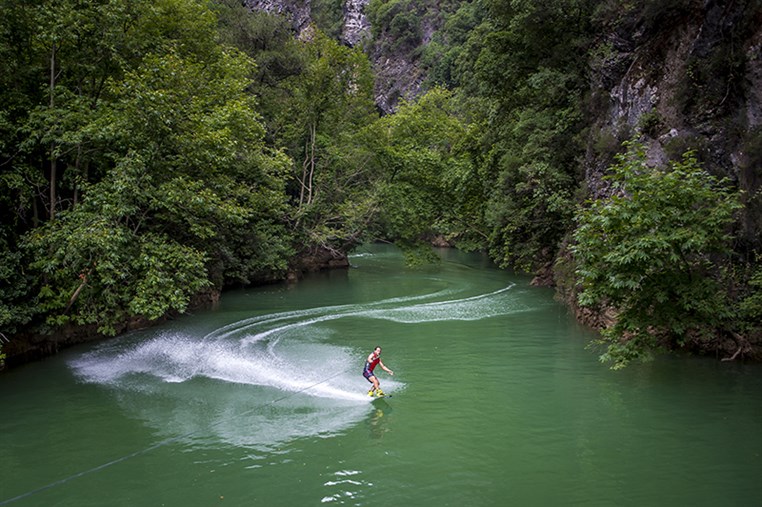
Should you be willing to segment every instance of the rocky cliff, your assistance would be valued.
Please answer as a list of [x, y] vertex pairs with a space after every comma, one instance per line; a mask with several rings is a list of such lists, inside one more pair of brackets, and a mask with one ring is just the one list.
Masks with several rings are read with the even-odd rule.
[[620, 143], [638, 133], [647, 144], [649, 157], [656, 163], [680, 156], [686, 149], [694, 149], [706, 168], [717, 175], [730, 177], [745, 193], [747, 207], [739, 235], [742, 252], [762, 248], [759, 232], [762, 228], [762, 203], [759, 198], [762, 156], [762, 10], [760, 1], [722, 2], [708, 0], [677, 2], [660, 6], [661, 10], [640, 9], [637, 13], [618, 15], [616, 21], [602, 27], [601, 36], [591, 58], [591, 132], [585, 166], [586, 183], [593, 196], [607, 194], [606, 184], [602, 177]]
[[[746, 208], [738, 233], [740, 250], [749, 254], [762, 249], [762, 198], [760, 194], [762, 155], [762, 5], [760, 1], [677, 0], [673, 2], [650, 1], [641, 3], [603, 2], [597, 7], [594, 31], [598, 37], [590, 50], [589, 64], [590, 96], [588, 111], [589, 138], [584, 163], [585, 185], [592, 197], [605, 195], [608, 191], [604, 174], [624, 141], [638, 134], [646, 144], [654, 164], [678, 157], [689, 148], [695, 150], [703, 164], [716, 175], [729, 177], [745, 192]], [[370, 0], [343, 0], [343, 22], [341, 37], [346, 44], [363, 46], [371, 58], [376, 76], [376, 104], [385, 113], [393, 112], [400, 100], [413, 98], [420, 93], [426, 76], [416, 56], [442, 24], [442, 18], [429, 15], [434, 6], [422, 7], [427, 2], [397, 2], [392, 12], [396, 17], [386, 26], [371, 26], [367, 12]], [[249, 7], [288, 16], [297, 32], [304, 30], [311, 21], [311, 0], [244, 0]], [[403, 31], [396, 25], [405, 15], [412, 19]]]
[[[313, 20], [311, 0], [243, 0], [243, 4], [251, 10], [255, 10], [283, 16], [291, 23], [297, 35], [301, 35]], [[350, 46], [358, 45], [370, 35], [370, 25], [365, 13], [365, 9], [370, 0], [343, 0], [342, 12], [343, 18], [341, 37], [342, 41]]]
[[251, 10], [263, 11], [269, 13], [282, 15], [290, 21], [295, 31], [299, 34], [308, 27], [311, 20], [311, 5], [310, 0], [243, 0], [243, 4]]
[[362, 42], [370, 34], [370, 24], [365, 13], [365, 9], [370, 0], [345, 0], [343, 8], [344, 20], [342, 31], [342, 41], [351, 46], [355, 46]]
[[[370, 0], [343, 0], [342, 9], [343, 18], [340, 38], [346, 45], [363, 47], [369, 55], [376, 75], [375, 97], [378, 108], [385, 113], [392, 113], [401, 99], [412, 99], [420, 93], [425, 76], [415, 55], [416, 48], [428, 42], [436, 28], [436, 20], [420, 19], [420, 33], [415, 36], [413, 44], [408, 44], [401, 48], [392, 34], [382, 27], [375, 38], [371, 32], [371, 25], [366, 11]], [[244, 5], [250, 9], [281, 15], [288, 19], [298, 36], [303, 35], [313, 21], [313, 6], [311, 0], [244, 0]]]

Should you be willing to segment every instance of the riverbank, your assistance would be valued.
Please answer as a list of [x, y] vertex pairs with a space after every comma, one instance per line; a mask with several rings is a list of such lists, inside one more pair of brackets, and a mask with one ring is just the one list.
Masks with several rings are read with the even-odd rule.
[[[663, 350], [673, 352], [683, 351], [696, 356], [713, 357], [720, 361], [740, 361], [762, 362], [762, 331], [750, 331], [746, 336], [717, 329], [701, 332], [688, 330], [678, 351], [665, 344]], [[556, 298], [566, 306], [574, 316], [577, 322], [598, 332], [613, 326], [617, 319], [616, 309], [609, 306], [594, 308], [581, 306], [578, 302], [578, 281], [570, 267], [574, 265], [568, 252], [559, 258], [551, 268], [547, 266], [542, 277], [535, 277], [533, 284], [555, 287]]]
[[[98, 332], [96, 324], [83, 326], [65, 326], [52, 333], [46, 333], [30, 331], [13, 336], [4, 345], [2, 351], [6, 356], [4, 362], [0, 361], [0, 371], [51, 356], [66, 348], [79, 344], [111, 337]], [[532, 286], [555, 288], [556, 298], [566, 306], [580, 324], [598, 332], [613, 324], [617, 314], [611, 307], [596, 310], [578, 306], [572, 279], [563, 270], [563, 262], [545, 267], [536, 273], [531, 283]], [[683, 350], [697, 356], [709, 356], [721, 361], [743, 361], [762, 362], [762, 336], [718, 336], [709, 341], [697, 336], [689, 337]], [[285, 276], [258, 280], [248, 286], [253, 287], [286, 282], [295, 284], [308, 273], [349, 268], [348, 255], [331, 250], [322, 249], [303, 252], [293, 260]], [[220, 289], [206, 291], [197, 295], [192, 301], [185, 313], [172, 312], [158, 319], [150, 320], [140, 317], [132, 317], [118, 326], [115, 335], [151, 327], [196, 311], [213, 309], [224, 291]], [[445, 248], [451, 245], [433, 243], [436, 247]]]
[[[134, 316], [116, 325], [114, 335], [108, 335], [98, 331], [98, 324], [80, 325], [66, 325], [47, 332], [40, 331], [43, 323], [34, 323], [26, 330], [7, 338], [0, 351], [6, 357], [0, 360], [0, 371], [49, 357], [64, 349], [78, 344], [100, 340], [132, 331], [151, 327], [196, 311], [212, 309], [217, 305], [224, 289], [207, 289], [196, 295], [191, 301], [184, 313], [171, 312], [157, 319], [150, 320], [140, 316]], [[257, 280], [248, 286], [253, 287], [286, 282], [295, 283], [307, 274], [332, 269], [345, 269], [349, 267], [348, 255], [331, 250], [316, 249], [303, 252], [291, 262], [289, 269], [283, 276]]]

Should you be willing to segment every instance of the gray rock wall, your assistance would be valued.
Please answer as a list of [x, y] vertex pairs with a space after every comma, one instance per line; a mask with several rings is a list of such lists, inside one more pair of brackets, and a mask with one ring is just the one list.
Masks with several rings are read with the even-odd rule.
[[356, 46], [370, 35], [370, 25], [365, 14], [365, 8], [370, 0], [345, 0], [343, 9], [344, 17], [344, 21], [342, 33], [342, 41], [350, 46]]
[[311, 21], [311, 7], [310, 0], [244, 0], [243, 4], [251, 10], [263, 11], [269, 13], [279, 14], [286, 17], [292, 24], [297, 34], [301, 34], [309, 25]]
[[757, 1], [723, 3], [707, 0], [697, 2], [671, 23], [648, 25], [641, 19], [635, 19], [602, 36], [591, 62], [592, 126], [585, 166], [586, 184], [593, 197], [610, 192], [603, 177], [620, 142], [637, 135], [646, 145], [651, 163], [660, 164], [678, 156], [687, 149], [694, 149], [707, 170], [718, 176], [727, 176], [746, 192], [748, 200], [740, 238], [750, 248], [762, 248], [762, 201], [749, 198], [759, 193], [762, 173], [762, 4]]
[[[425, 77], [416, 62], [405, 52], [391, 52], [380, 49], [383, 45], [377, 42], [375, 47], [367, 47], [376, 76], [375, 100], [379, 109], [385, 113], [392, 113], [401, 99], [414, 99], [419, 93]], [[309, 28], [311, 21], [311, 0], [244, 0], [244, 5], [253, 10], [258, 10], [285, 16], [290, 21], [298, 37], [309, 37]], [[341, 34], [342, 42], [350, 46], [359, 46], [370, 39], [370, 24], [364, 11], [371, 0], [345, 0], [343, 7], [344, 21]], [[428, 42], [435, 27], [426, 25], [424, 29], [424, 43]]]

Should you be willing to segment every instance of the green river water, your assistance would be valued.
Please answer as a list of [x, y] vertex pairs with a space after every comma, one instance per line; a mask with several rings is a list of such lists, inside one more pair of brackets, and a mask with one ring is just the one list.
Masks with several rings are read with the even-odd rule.
[[[530, 287], [528, 278], [495, 269], [482, 257], [443, 249], [441, 265], [406, 269], [400, 254], [391, 247], [373, 246], [351, 256], [352, 269], [315, 275], [293, 286], [281, 285], [225, 293], [218, 308], [190, 315], [155, 328], [72, 349], [44, 361], [18, 368], [0, 376], [0, 506], [301, 506], [332, 505], [461, 506], [614, 506], [762, 506], [762, 367], [706, 359], [664, 358], [615, 372], [597, 361], [598, 352], [585, 347], [595, 335], [577, 324], [549, 289]], [[384, 362], [396, 375], [378, 374], [389, 398], [370, 401], [361, 369], [374, 345], [382, 345]]]

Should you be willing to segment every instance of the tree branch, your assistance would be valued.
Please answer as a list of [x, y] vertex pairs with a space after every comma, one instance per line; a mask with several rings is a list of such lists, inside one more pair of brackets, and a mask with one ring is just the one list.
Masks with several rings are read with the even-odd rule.
[[739, 346], [735, 353], [731, 357], [727, 357], [720, 360], [723, 362], [728, 361], [734, 361], [741, 353], [750, 351], [751, 347], [747, 339], [744, 337], [736, 333], [731, 333], [734, 339]]
[[68, 312], [78, 297], [82, 290], [87, 284], [87, 277], [90, 273], [91, 269], [86, 272], [81, 273], [79, 276], [81, 280], [80, 284], [77, 288], [72, 295], [68, 304], [63, 313], [68, 313]]

